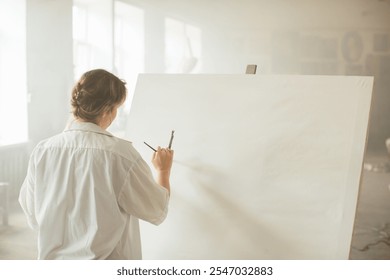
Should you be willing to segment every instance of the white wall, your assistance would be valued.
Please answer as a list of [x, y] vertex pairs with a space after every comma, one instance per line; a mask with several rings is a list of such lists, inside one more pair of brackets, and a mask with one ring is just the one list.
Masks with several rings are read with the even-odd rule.
[[33, 145], [36, 142], [50, 136], [63, 130], [70, 110], [69, 96], [73, 80], [72, 49], [72, 0], [55, 1], [47, 0], [34, 0], [27, 2], [26, 8], [27, 20], [26, 24], [27, 28], [26, 32], [27, 52], [27, 79], [28, 95], [30, 96], [29, 111], [29, 135]]

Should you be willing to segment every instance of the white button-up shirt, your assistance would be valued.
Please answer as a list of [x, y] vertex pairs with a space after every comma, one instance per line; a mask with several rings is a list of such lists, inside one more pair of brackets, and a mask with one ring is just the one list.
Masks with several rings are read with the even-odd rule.
[[149, 167], [129, 142], [118, 138], [93, 123], [74, 123], [63, 132], [39, 143], [32, 152], [26, 177], [20, 192], [19, 201], [27, 217], [28, 224], [38, 231], [38, 259], [142, 259], [138, 218], [157, 225], [164, 220], [167, 214], [169, 194], [166, 189], [155, 182]]

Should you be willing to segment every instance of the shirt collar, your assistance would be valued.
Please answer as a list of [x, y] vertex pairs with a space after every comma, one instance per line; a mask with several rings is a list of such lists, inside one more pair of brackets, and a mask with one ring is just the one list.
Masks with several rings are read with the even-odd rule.
[[87, 122], [82, 122], [72, 121], [67, 127], [64, 131], [64, 132], [71, 131], [82, 131], [96, 133], [106, 135], [112, 137], [114, 136], [109, 132], [105, 130], [99, 126], [93, 123]]

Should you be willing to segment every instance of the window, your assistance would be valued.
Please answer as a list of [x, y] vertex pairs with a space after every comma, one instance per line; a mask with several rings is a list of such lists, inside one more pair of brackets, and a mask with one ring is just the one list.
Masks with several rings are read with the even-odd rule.
[[88, 33], [87, 26], [88, 28], [87, 19], [87, 10], [85, 7], [77, 6], [73, 6], [73, 52], [74, 74], [74, 79], [78, 80], [81, 75], [88, 69], [90, 68], [91, 62], [91, 46], [88, 42]]
[[95, 68], [102, 68], [112, 72], [122, 79], [126, 81], [128, 92], [128, 96], [124, 105], [120, 108], [115, 122], [110, 126], [109, 130], [117, 135], [121, 136], [129, 113], [134, 90], [137, 78], [139, 73], [144, 71], [145, 55], [144, 32], [144, 10], [121, 1], [103, 0], [97, 3], [86, 0], [75, 0], [73, 7], [73, 30], [74, 52], [74, 76], [75, 82], [86, 71]]
[[201, 68], [201, 49], [202, 45], [201, 38], [201, 30], [196, 27], [174, 19], [167, 18], [165, 22], [165, 57], [166, 73], [198, 73]]
[[[74, 63], [75, 80], [78, 80], [81, 74], [92, 68], [103, 68], [114, 73], [120, 78], [126, 81], [128, 92], [128, 96], [124, 105], [120, 107], [116, 120], [108, 129], [113, 133], [122, 137], [126, 126], [136, 84], [139, 73], [145, 72], [145, 57], [152, 54], [145, 52], [147, 48], [150, 52], [165, 49], [165, 58], [161, 55], [160, 65], [165, 63], [167, 73], [198, 73], [201, 69], [201, 31], [198, 27], [170, 18], [165, 18], [165, 27], [154, 31], [150, 29], [150, 22], [157, 19], [149, 17], [148, 31], [145, 30], [145, 11], [148, 7], [136, 6], [122, 0], [102, 0], [97, 3], [86, 0], [74, 0], [73, 17]], [[157, 43], [153, 47], [145, 45], [145, 41]], [[165, 36], [159, 32], [165, 31]]]
[[110, 128], [112, 132], [119, 136], [124, 136], [125, 132], [124, 130], [127, 122], [134, 91], [139, 73], [144, 72], [145, 62], [144, 23], [144, 13], [143, 9], [119, 1], [115, 1], [114, 12], [114, 71], [118, 76], [126, 81], [126, 86], [128, 90], [127, 98], [125, 104], [119, 108], [116, 120]]
[[73, 59], [74, 65], [74, 79], [78, 80], [83, 73], [94, 68], [102, 68], [112, 72], [113, 64], [113, 37], [112, 4], [112, 0], [102, 0], [98, 1], [82, 0], [74, 0], [73, 9], [73, 41], [74, 55]]
[[28, 141], [27, 110], [27, 94], [26, 71], [26, 22], [25, 1], [16, 1], [8, 0], [6, 1], [0, 1], [0, 145], [7, 145]]
[[142, 9], [117, 1], [115, 3], [115, 50], [114, 48], [115, 56], [115, 61], [114, 63], [117, 74], [122, 78], [126, 80], [128, 91], [128, 95], [125, 107], [126, 112], [130, 109], [131, 102], [137, 79], [139, 73], [144, 72], [145, 63], [144, 24], [144, 12]]

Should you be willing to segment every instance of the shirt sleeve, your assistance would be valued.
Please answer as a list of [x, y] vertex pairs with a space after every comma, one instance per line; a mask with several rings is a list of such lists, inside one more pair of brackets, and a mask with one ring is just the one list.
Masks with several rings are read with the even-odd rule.
[[166, 217], [168, 210], [169, 194], [168, 190], [156, 183], [152, 175], [150, 168], [141, 157], [130, 169], [124, 184], [119, 194], [118, 201], [120, 206], [125, 212], [138, 218], [157, 225], [163, 222]]
[[32, 159], [30, 158], [26, 177], [21, 187], [19, 195], [19, 202], [27, 219], [27, 224], [33, 229], [38, 229], [38, 224], [36, 220], [35, 213], [34, 193], [35, 185], [35, 179], [34, 181], [35, 173], [35, 169], [34, 164]]

